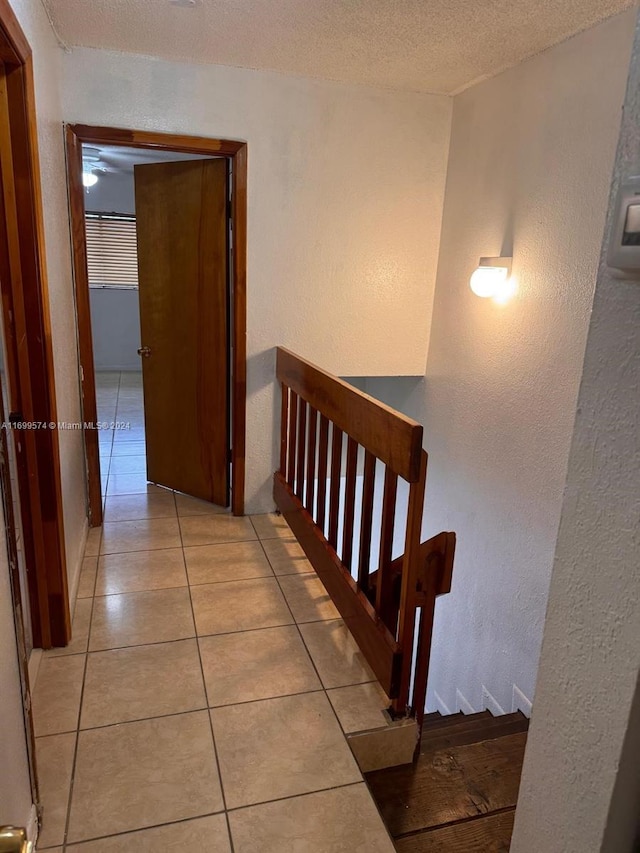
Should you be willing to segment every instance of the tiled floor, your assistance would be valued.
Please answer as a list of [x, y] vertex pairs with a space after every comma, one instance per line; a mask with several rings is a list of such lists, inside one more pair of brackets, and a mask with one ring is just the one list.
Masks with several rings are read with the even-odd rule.
[[[282, 518], [273, 515], [235, 519], [206, 504], [149, 485], [132, 494], [120, 493], [120, 472], [111, 470], [114, 461], [139, 455], [118, 453], [128, 443], [141, 450], [139, 432], [128, 441], [117, 434], [111, 438], [104, 528], [90, 533], [74, 617], [74, 639], [69, 647], [44, 654], [34, 694], [37, 753], [44, 817], [38, 849], [74, 853], [199, 850], [205, 853], [347, 853], [390, 853], [394, 849], [347, 744], [344, 732], [365, 727], [384, 700], [369, 668]], [[119, 387], [133, 412], [133, 389], [119, 378]], [[358, 715], [354, 699], [369, 698], [364, 718]], [[139, 477], [135, 470], [121, 477]]]

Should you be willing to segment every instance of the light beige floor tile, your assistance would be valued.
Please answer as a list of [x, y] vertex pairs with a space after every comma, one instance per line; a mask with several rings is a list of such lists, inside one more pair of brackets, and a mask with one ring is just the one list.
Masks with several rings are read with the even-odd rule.
[[195, 635], [188, 587], [104, 596], [95, 598], [89, 650], [93, 651], [190, 638]]
[[98, 556], [90, 556], [83, 559], [78, 586], [77, 597], [79, 599], [92, 597], [94, 593], [97, 570]]
[[222, 810], [223, 805], [210, 727], [206, 712], [197, 712], [128, 723], [80, 732], [72, 797], [68, 841], [77, 841], [204, 815]]
[[137, 853], [185, 853], [185, 851], [199, 851], [199, 853], [227, 853], [231, 851], [226, 820], [223, 813], [210, 816], [166, 825], [68, 846], [69, 853], [125, 853], [129, 851]]
[[325, 688], [341, 687], [375, 680], [375, 676], [346, 626], [342, 620], [310, 623], [300, 625], [301, 633]]
[[144, 431], [145, 423], [143, 414], [138, 407], [128, 405], [123, 408], [122, 409], [119, 404], [116, 413], [116, 420], [118, 421], [127, 423], [131, 430], [140, 431]]
[[286, 851], [308, 851], [312, 853], [393, 853], [394, 847], [378, 812], [364, 783], [329, 790], [234, 811], [229, 814], [235, 853], [282, 853]]
[[119, 395], [124, 396], [127, 392], [132, 393], [136, 390], [141, 390], [143, 386], [142, 370], [134, 370], [132, 371], [122, 371], [118, 373], [116, 372], [119, 377]]
[[268, 513], [270, 514], [254, 515], [250, 517], [257, 534], [260, 539], [271, 539], [281, 537], [290, 539], [293, 535], [291, 530], [283, 516], [275, 513]]
[[135, 494], [146, 493], [148, 485], [146, 472], [134, 473], [122, 473], [124, 474], [112, 473], [110, 467], [106, 496], [116, 495]]
[[69, 644], [65, 647], [59, 647], [53, 648], [44, 652], [44, 658], [79, 654], [87, 651], [88, 646], [89, 632], [93, 600], [91, 599], [78, 599], [76, 602], [72, 625], [72, 638]]
[[258, 541], [243, 542], [198, 546], [185, 548], [184, 553], [190, 585], [273, 576], [271, 568]]
[[212, 707], [318, 690], [322, 687], [303, 643], [295, 626], [286, 626], [226, 635], [201, 637], [199, 641], [209, 703]]
[[85, 557], [92, 556], [96, 556], [99, 552], [99, 548], [102, 529], [101, 527], [89, 528], [84, 555]]
[[382, 712], [390, 707], [390, 701], [377, 681], [329, 690], [327, 694], [335, 710], [344, 732], [349, 733], [369, 730], [386, 726], [388, 722]]
[[198, 635], [217, 634], [285, 625], [293, 622], [288, 608], [275, 579], [268, 578], [193, 586], [191, 592], [193, 607]]
[[[135, 426], [130, 426], [132, 427], [118, 429], [114, 430], [114, 444], [145, 441], [145, 431], [143, 427]], [[129, 421], [125, 418], [122, 419], [118, 417], [118, 420]]]
[[117, 403], [117, 399], [112, 395], [103, 399], [97, 399], [97, 412], [98, 420], [101, 424], [99, 431], [99, 443], [104, 442], [107, 438], [111, 439], [112, 435], [111, 424], [115, 419]]
[[97, 596], [139, 591], [162, 589], [186, 586], [187, 580], [182, 549], [175, 548], [164, 550], [139, 551], [105, 555], [99, 558], [96, 591]]
[[83, 698], [81, 728], [88, 728], [141, 719], [198, 710], [207, 707], [197, 644], [195, 640], [180, 641], [91, 653], [88, 658]]
[[235, 517], [231, 515], [212, 514], [198, 516], [180, 517], [180, 525], [184, 547], [239, 541], [255, 540], [257, 537], [249, 519], [245, 517]]
[[114, 444], [111, 455], [114, 457], [133, 455], [144, 455], [146, 452], [146, 442], [142, 440], [135, 441], [121, 442], [116, 445]]
[[115, 388], [116, 390], [119, 386], [121, 377], [120, 371], [100, 370], [96, 372], [96, 386], [99, 392], [105, 389]]
[[146, 455], [131, 455], [112, 458], [110, 466], [110, 475], [137, 474], [146, 473], [147, 467]]
[[314, 573], [314, 569], [296, 539], [276, 538], [263, 540], [262, 545], [275, 574], [281, 575]]
[[175, 496], [178, 513], [179, 516], [212, 515], [213, 514], [229, 514], [228, 508], [222, 507], [216, 504], [196, 498], [191, 496], [176, 492]]
[[334, 619], [339, 618], [340, 614], [319, 578], [314, 574], [280, 576], [280, 584], [286, 599], [293, 613], [295, 620], [299, 623]]
[[63, 843], [76, 740], [75, 732], [36, 739], [36, 756], [41, 802], [43, 806], [43, 817], [38, 846], [39, 849]]
[[143, 551], [172, 548], [181, 546], [180, 534], [177, 519], [171, 518], [155, 518], [130, 521], [112, 522], [106, 522], [103, 527], [104, 532], [101, 547], [101, 554], [119, 553], [133, 551]]
[[211, 712], [227, 806], [233, 808], [360, 781], [360, 773], [325, 694], [318, 692], [217, 708]]
[[109, 522], [130, 521], [143, 519], [176, 517], [176, 508], [173, 493], [165, 489], [150, 485], [145, 493], [132, 495], [111, 495], [106, 497], [104, 521]]
[[77, 729], [85, 662], [85, 654], [58, 657], [44, 657], [40, 664], [33, 697], [33, 712], [35, 732], [36, 736], [48, 735], [72, 731]]

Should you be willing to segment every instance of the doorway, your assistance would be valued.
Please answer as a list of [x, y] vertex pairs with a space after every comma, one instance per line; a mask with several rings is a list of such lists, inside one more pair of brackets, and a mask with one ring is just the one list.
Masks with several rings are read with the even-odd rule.
[[[111, 435], [103, 430], [85, 429], [90, 525], [102, 524], [103, 491], [124, 494], [116, 480], [131, 482], [137, 492], [146, 487], [146, 480], [225, 506], [230, 503], [235, 516], [244, 513], [245, 400], [246, 390], [246, 143], [82, 126], [67, 127], [68, 170], [83, 398], [83, 420], [116, 426]], [[112, 310], [100, 311], [102, 321], [96, 325], [95, 302], [117, 304], [113, 285], [97, 289], [91, 243], [97, 227], [117, 233], [130, 229], [134, 212], [138, 261], [120, 266], [110, 278], [121, 276], [119, 302], [130, 301], [130, 308], [117, 311], [120, 325], [105, 335], [104, 319]], [[117, 185], [113, 175], [123, 171], [123, 164], [131, 167], [128, 202], [115, 211], [112, 193], [108, 203], [95, 204], [97, 186]], [[122, 356], [104, 355], [126, 326], [139, 344], [132, 363], [133, 341], [128, 340]], [[124, 293], [132, 268], [140, 274], [139, 293]], [[119, 221], [97, 222], [110, 215]], [[140, 320], [135, 316], [139, 296]]]

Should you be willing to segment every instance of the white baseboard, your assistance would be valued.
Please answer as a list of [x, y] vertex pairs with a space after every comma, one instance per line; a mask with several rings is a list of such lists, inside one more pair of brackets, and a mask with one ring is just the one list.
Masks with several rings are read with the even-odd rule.
[[72, 571], [69, 577], [69, 596], [70, 608], [72, 616], [75, 608], [76, 601], [82, 567], [88, 534], [88, 521], [86, 518], [84, 522], [82, 534], [80, 538], [80, 546], [77, 553], [72, 567]]
[[32, 695], [35, 688], [39, 669], [43, 654], [43, 650], [39, 648], [32, 649], [29, 657], [28, 666], [29, 687]]
[[434, 690], [434, 697], [436, 701], [437, 709], [441, 714], [446, 715], [450, 715], [452, 712], [446, 704], [438, 693], [438, 692]]
[[513, 687], [512, 700], [512, 712], [521, 711], [527, 718], [531, 718], [532, 707], [532, 703], [520, 689], [514, 683]]
[[[437, 691], [433, 689], [433, 697], [435, 701], [436, 710], [445, 715], [449, 715], [460, 711], [465, 714], [473, 714], [478, 712], [460, 690], [456, 688], [456, 702], [454, 712], [449, 708]], [[511, 713], [521, 711], [527, 718], [531, 718], [532, 704], [528, 697], [513, 683]], [[502, 707], [484, 684], [481, 685], [482, 693], [482, 710], [488, 709], [495, 717], [510, 713]]]
[[500, 705], [483, 683], [482, 688], [482, 695], [483, 709], [487, 709], [495, 716], [504, 715], [506, 712]]
[[35, 851], [39, 828], [36, 804], [32, 804], [28, 824], [26, 828], [28, 843], [32, 846], [28, 849], [28, 853]]
[[472, 714], [476, 713], [476, 711], [459, 689], [456, 689], [456, 711], [461, 711], [465, 714]]

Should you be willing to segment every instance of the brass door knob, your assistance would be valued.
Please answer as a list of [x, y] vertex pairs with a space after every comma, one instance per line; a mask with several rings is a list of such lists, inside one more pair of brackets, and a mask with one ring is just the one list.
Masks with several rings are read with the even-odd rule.
[[25, 829], [11, 826], [2, 826], [0, 829], [0, 853], [28, 853], [32, 846], [28, 843]]
[[141, 346], [143, 347], [138, 348], [137, 353], [141, 356], [146, 358], [150, 357], [151, 353], [151, 349], [150, 348], [146, 346]]

